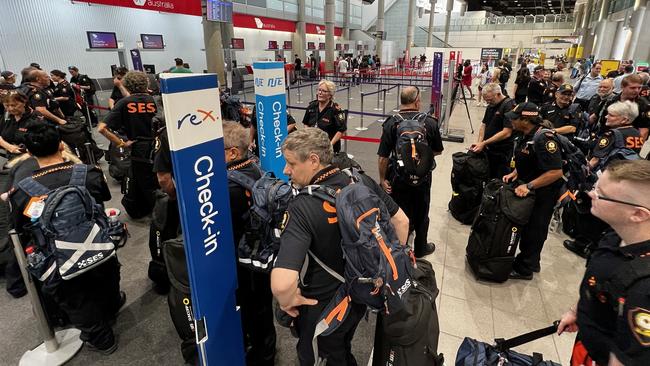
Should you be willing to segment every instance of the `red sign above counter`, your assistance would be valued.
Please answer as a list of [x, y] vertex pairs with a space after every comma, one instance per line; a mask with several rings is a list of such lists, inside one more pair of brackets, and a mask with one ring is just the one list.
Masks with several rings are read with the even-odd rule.
[[295, 22], [281, 19], [277, 19], [265, 17], [234, 13], [233, 16], [233, 26], [235, 27], [255, 29], [266, 30], [290, 32], [296, 32], [296, 27]]
[[76, 0], [82, 2], [98, 4], [148, 10], [164, 12], [200, 16], [202, 15], [201, 4], [201, 0]]
[[[321, 25], [309, 23], [306, 23], [306, 34], [325, 35], [326, 33], [326, 27], [325, 25]], [[342, 28], [336, 27], [334, 29], [334, 36], [338, 36], [337, 37], [342, 35]]]

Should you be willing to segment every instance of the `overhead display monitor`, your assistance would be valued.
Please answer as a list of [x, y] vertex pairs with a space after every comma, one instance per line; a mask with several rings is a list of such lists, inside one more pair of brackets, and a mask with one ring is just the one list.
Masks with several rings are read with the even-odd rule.
[[231, 41], [231, 45], [232, 49], [244, 49], [244, 39], [242, 38], [232, 38]]
[[315, 44], [315, 42], [308, 42], [307, 45], [307, 49], [310, 50], [314, 50], [316, 49]]
[[348, 44], [344, 44], [344, 50], [347, 51], [350, 49], [350, 45]]
[[363, 50], [363, 45], [357, 45], [356, 49], [359, 51]]
[[163, 35], [151, 34], [141, 34], [142, 48], [145, 49], [164, 49]]
[[292, 48], [292, 41], [284, 41], [283, 45], [283, 49], [286, 50], [291, 50]]
[[232, 2], [221, 1], [217, 0], [207, 0], [206, 5], [206, 16], [207, 20], [211, 21], [224, 22], [232, 23], [233, 5]]
[[278, 49], [278, 45], [277, 41], [268, 41], [268, 49], [272, 50], [276, 50]]
[[342, 45], [340, 44], [336, 44], [335, 47], [336, 50], [342, 50]]
[[325, 43], [321, 42], [320, 44], [319, 42], [319, 50], [325, 50], [326, 48]]
[[90, 49], [117, 49], [118, 47], [116, 33], [112, 32], [103, 32], [87, 31], [88, 44]]

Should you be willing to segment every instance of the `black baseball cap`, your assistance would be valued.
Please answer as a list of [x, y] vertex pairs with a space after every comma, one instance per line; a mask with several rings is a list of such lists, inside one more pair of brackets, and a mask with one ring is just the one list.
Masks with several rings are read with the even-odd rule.
[[175, 63], [180, 64], [184, 63], [182, 59], [180, 58], [176, 58], [174, 59]]
[[8, 79], [16, 75], [13, 72], [9, 71], [2, 71], [0, 74], [0, 76], [4, 78], [4, 79]]
[[557, 92], [564, 94], [567, 93], [573, 94], [574, 92], [574, 87], [570, 84], [562, 84], [557, 90]]
[[68, 69], [70, 71], [74, 71], [78, 72], [79, 71], [77, 67], [75, 66], [69, 66]]
[[34, 63], [30, 63], [30, 67], [33, 67], [37, 69], [41, 70], [41, 68], [40, 64], [33, 62]]
[[517, 119], [523, 116], [526, 117], [539, 117], [539, 109], [537, 105], [531, 102], [524, 102], [517, 105], [512, 111], [505, 113], [505, 117], [511, 120]]

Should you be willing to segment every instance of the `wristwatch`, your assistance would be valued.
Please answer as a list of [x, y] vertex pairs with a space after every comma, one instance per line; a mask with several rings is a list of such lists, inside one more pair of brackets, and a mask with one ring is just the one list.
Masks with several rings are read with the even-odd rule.
[[533, 184], [532, 183], [531, 181], [530, 183], [528, 183], [526, 184], [526, 188], [529, 190], [533, 190], [534, 188]]

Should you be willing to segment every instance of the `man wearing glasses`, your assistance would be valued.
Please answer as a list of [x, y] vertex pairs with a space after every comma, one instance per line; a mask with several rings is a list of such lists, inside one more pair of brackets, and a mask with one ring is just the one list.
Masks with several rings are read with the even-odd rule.
[[[396, 159], [397, 131], [399, 123], [415, 118], [420, 112], [420, 90], [414, 86], [407, 86], [400, 93], [400, 109], [399, 116], [392, 116], [384, 122], [378, 153], [379, 177], [381, 186], [395, 201], [406, 214], [409, 219], [410, 226], [409, 231], [415, 233], [413, 245], [415, 257], [422, 257], [432, 253], [435, 249], [435, 244], [427, 242], [429, 220], [429, 211], [431, 187], [431, 171], [427, 172], [425, 176], [420, 179], [418, 185], [409, 184], [407, 177], [400, 176], [398, 166], [400, 161]], [[440, 155], [443, 150], [442, 140], [440, 135], [437, 121], [429, 115], [423, 116], [417, 120], [422, 122], [426, 131], [426, 142], [431, 151], [431, 156]]]
[[591, 213], [606, 222], [613, 229], [604, 235], [589, 261], [580, 289], [580, 296], [577, 306], [564, 314], [558, 329], [558, 333], [578, 331], [571, 361], [571, 365], [649, 365], [650, 358], [650, 160], [618, 161], [609, 165], [589, 195], [592, 199]]

